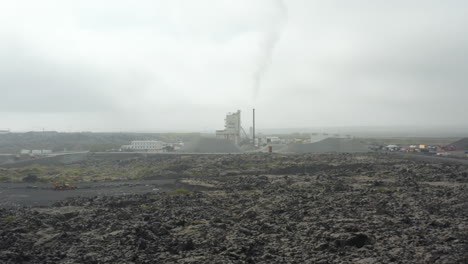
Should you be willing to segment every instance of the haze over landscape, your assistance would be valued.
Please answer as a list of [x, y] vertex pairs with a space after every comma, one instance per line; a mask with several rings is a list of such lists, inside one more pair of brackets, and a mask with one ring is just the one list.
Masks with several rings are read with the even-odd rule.
[[241, 109], [246, 114], [243, 122], [250, 123], [250, 108], [257, 107], [258, 126], [265, 128], [341, 126], [408, 126], [468, 127], [466, 119], [468, 91], [465, 86], [468, 67], [468, 31], [467, 2], [454, 0], [396, 1], [371, 0], [351, 1], [272, 1], [268, 0], [248, 1], [209, 0], [197, 1], [81, 1], [46, 0], [42, 1], [3, 1], [0, 11], [0, 87], [3, 100], [0, 106], [0, 127], [18, 131], [41, 130], [78, 131], [209, 131], [222, 127], [225, 112]]
[[101, 0], [13, 0], [0, 3], [0, 263], [268, 263], [441, 263], [468, 263], [468, 87], [468, 1], [454, 0]]

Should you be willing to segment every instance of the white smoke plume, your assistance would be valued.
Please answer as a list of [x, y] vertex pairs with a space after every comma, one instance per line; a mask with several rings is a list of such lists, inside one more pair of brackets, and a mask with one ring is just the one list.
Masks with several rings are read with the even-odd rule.
[[278, 10], [274, 18], [265, 32], [265, 38], [261, 41], [260, 46], [260, 55], [258, 61], [257, 67], [253, 75], [253, 94], [254, 100], [256, 99], [260, 90], [261, 86], [262, 79], [269, 66], [271, 63], [274, 49], [280, 38], [283, 26], [285, 24], [287, 17], [287, 8], [283, 1], [284, 0], [274, 0], [275, 5]]

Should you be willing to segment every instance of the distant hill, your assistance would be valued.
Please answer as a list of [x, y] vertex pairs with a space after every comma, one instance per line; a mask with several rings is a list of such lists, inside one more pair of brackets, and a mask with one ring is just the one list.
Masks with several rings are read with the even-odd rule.
[[54, 151], [62, 151], [65, 149], [68, 151], [101, 151], [118, 148], [122, 145], [127, 144], [133, 140], [161, 140], [167, 142], [189, 141], [199, 137], [199, 133], [165, 133], [161, 134], [157, 133], [93, 133], [89, 132], [77, 133], [65, 133], [52, 131], [50, 132], [36, 132], [0, 134], [0, 153], [11, 153], [15, 154], [19, 153], [21, 149], [50, 149]]
[[468, 127], [466, 126], [390, 126], [337, 126], [333, 127], [326, 127], [282, 128], [274, 128], [266, 129], [268, 128], [257, 129], [259, 133], [281, 135], [295, 133], [311, 134], [316, 133], [326, 133], [331, 135], [336, 134], [343, 136], [348, 134], [354, 137], [366, 138], [367, 137], [459, 137], [463, 137], [467, 135]]

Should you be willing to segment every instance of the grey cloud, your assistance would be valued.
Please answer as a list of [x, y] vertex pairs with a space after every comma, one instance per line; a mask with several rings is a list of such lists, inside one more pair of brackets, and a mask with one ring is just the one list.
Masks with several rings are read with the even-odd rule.
[[54, 112], [97, 111], [109, 109], [112, 105], [112, 101], [110, 97], [106, 97], [102, 90], [106, 86], [110, 85], [107, 80], [91, 69], [71, 64], [54, 62], [30, 53], [23, 53], [23, 50], [17, 50], [13, 52], [10, 50], [8, 55], [3, 54], [0, 66], [0, 80], [1, 94], [3, 98], [7, 98], [0, 106], [0, 111], [7, 112]]
[[[55, 58], [47, 53], [40, 52], [32, 48], [28, 48], [27, 43], [14, 42], [14, 44], [0, 51], [0, 78], [1, 96], [5, 99], [0, 106], [0, 112], [108, 112], [118, 110], [124, 105], [125, 96], [134, 94], [136, 88], [143, 91], [150, 81], [144, 69], [129, 69], [124, 66], [120, 73], [112, 69], [99, 68], [91, 63], [85, 63], [72, 58]], [[137, 96], [133, 98], [141, 98]]]
[[[110, 115], [97, 115], [93, 124], [83, 125], [82, 131], [101, 122], [117, 129], [123, 123], [129, 129], [150, 126], [165, 126], [180, 129], [215, 129], [221, 127], [224, 112], [240, 109], [246, 111], [255, 106], [259, 114], [259, 126], [270, 127], [337, 125], [378, 125], [421, 124], [468, 125], [466, 119], [468, 91], [468, 18], [465, 14], [468, 2], [459, 0], [436, 1], [332, 0], [323, 1], [283, 0], [289, 14], [285, 25], [269, 24], [276, 13], [273, 1], [227, 1], [215, 0], [193, 1], [144, 1], [137, 5], [130, 1], [102, 1], [93, 9], [88, 9], [95, 1], [73, 1], [55, 6], [55, 1], [45, 1], [41, 15], [32, 12], [7, 18], [0, 10], [0, 30], [13, 34], [0, 33], [0, 89], [2, 100], [0, 113], [24, 112], [21, 122], [8, 119], [12, 127], [26, 127], [28, 112], [61, 113], [78, 118], [82, 111], [115, 113], [116, 120], [108, 120]], [[258, 90], [257, 100], [252, 100], [252, 85]], [[54, 124], [55, 120], [47, 122], [47, 115], [41, 115], [45, 123]], [[252, 73], [256, 76], [257, 84], [253, 84]]]

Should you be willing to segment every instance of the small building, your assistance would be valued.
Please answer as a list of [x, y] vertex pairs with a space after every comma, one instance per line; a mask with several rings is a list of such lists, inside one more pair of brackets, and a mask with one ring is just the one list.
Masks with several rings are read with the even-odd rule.
[[134, 141], [131, 141], [130, 145], [123, 145], [122, 148], [124, 150], [138, 151], [155, 152], [162, 152], [166, 144], [164, 142], [155, 140], [138, 140]]
[[52, 152], [52, 150], [42, 149], [38, 149], [40, 150], [32, 150], [29, 152], [23, 154], [27, 154], [40, 155], [45, 154], [51, 154]]
[[270, 136], [272, 137], [266, 137], [266, 142], [269, 143], [273, 143], [273, 144], [277, 143], [281, 143], [281, 139], [279, 137], [275, 136]]
[[400, 150], [400, 147], [396, 145], [389, 145], [385, 147], [386, 150], [391, 151], [396, 151]]

